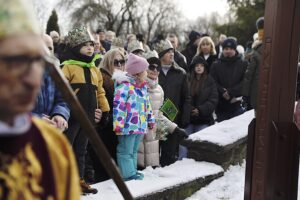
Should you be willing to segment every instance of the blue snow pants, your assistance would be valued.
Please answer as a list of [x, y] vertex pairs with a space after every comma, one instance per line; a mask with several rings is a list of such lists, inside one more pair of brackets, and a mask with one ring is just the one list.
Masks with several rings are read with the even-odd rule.
[[137, 171], [137, 155], [140, 142], [143, 135], [141, 134], [133, 134], [131, 135], [118, 135], [118, 142], [119, 142], [117, 146], [117, 162], [122, 176], [124, 180], [128, 179], [128, 178], [133, 176], [136, 175]]

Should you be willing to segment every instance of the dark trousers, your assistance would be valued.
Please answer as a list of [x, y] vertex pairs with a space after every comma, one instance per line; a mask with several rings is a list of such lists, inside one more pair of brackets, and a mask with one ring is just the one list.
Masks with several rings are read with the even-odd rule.
[[[113, 131], [112, 132], [112, 127], [107, 127], [109, 128], [101, 129], [97, 129], [97, 131], [102, 141], [110, 154], [110, 155], [115, 162], [116, 160], [116, 148], [118, 141], [117, 142], [117, 137]], [[95, 175], [94, 177], [94, 181], [97, 182], [101, 182], [110, 179], [110, 176], [109, 176], [95, 152], [93, 148], [92, 148], [90, 144], [88, 150], [92, 161]]]
[[85, 160], [86, 148], [88, 143], [88, 139], [85, 134], [79, 123], [73, 122], [71, 122], [70, 121], [68, 130], [66, 131], [66, 135], [69, 141], [73, 148], [77, 162], [80, 178], [83, 178], [84, 176]]
[[217, 120], [215, 121], [219, 122], [230, 119], [239, 115], [243, 114], [245, 111], [246, 110], [242, 107], [238, 107], [237, 109], [231, 111], [223, 112], [216, 113], [217, 116]]
[[160, 141], [160, 155], [161, 153], [160, 160], [160, 165], [163, 167], [174, 163], [175, 162], [176, 162], [178, 155], [179, 143], [179, 139], [177, 135], [173, 133], [171, 133], [167, 136], [167, 140], [165, 141]]

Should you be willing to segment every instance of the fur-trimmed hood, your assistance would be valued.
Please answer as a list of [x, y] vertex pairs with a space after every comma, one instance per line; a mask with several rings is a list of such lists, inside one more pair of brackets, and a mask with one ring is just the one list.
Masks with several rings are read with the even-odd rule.
[[112, 80], [113, 80], [118, 84], [122, 83], [123, 82], [131, 82], [132, 77], [125, 71], [117, 70], [115, 70], [112, 76]]

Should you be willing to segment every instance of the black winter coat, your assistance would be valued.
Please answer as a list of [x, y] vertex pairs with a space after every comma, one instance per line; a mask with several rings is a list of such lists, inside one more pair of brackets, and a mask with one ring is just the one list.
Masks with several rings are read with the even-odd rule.
[[191, 102], [189, 86], [187, 75], [185, 71], [181, 68], [174, 62], [173, 64], [167, 73], [167, 75], [166, 76], [162, 70], [161, 71], [159, 75], [159, 83], [163, 89], [164, 91], [164, 97], [165, 99], [169, 98], [172, 101], [179, 111], [174, 121], [177, 124], [181, 127], [186, 127], [190, 122], [190, 106]]
[[[242, 60], [238, 55], [230, 58], [225, 58], [222, 54], [222, 57], [216, 62], [212, 64], [210, 75], [213, 77], [217, 85], [219, 96], [219, 102], [215, 113], [220, 113], [233, 111], [240, 107], [240, 102], [230, 103], [231, 99], [234, 97], [238, 97], [242, 96], [242, 92], [243, 80], [244, 76], [247, 66], [247, 62]], [[223, 94], [226, 88], [231, 98], [230, 100], [226, 100], [223, 98]]]
[[214, 124], [213, 113], [216, 108], [218, 101], [218, 92], [217, 87], [213, 78], [209, 75], [208, 75], [206, 79], [204, 81], [201, 87], [198, 91], [197, 94], [191, 97], [192, 99], [191, 107], [193, 108], [197, 108], [199, 111], [199, 116], [191, 116], [191, 123], [194, 124], [210, 124], [210, 125]]
[[188, 73], [189, 71], [188, 72], [188, 67], [187, 65], [185, 56], [178, 51], [175, 50], [174, 53], [174, 61], [182, 68]]

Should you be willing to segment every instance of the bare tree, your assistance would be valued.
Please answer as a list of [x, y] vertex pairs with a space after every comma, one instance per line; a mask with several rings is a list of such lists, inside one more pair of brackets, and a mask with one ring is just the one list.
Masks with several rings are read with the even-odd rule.
[[143, 33], [146, 37], [148, 39], [159, 33], [166, 33], [172, 30], [172, 31], [176, 29], [179, 31], [181, 26], [177, 23], [182, 16], [178, 9], [172, 0], [161, 1], [159, 0], [123, 0], [119, 1], [107, 0], [62, 0], [60, 4], [61, 6], [66, 7], [70, 10], [74, 10], [71, 15], [72, 21], [72, 26], [86, 25], [96, 29], [101, 23], [107, 30], [111, 30], [115, 31], [117, 36], [121, 35], [125, 35], [129, 33]]

